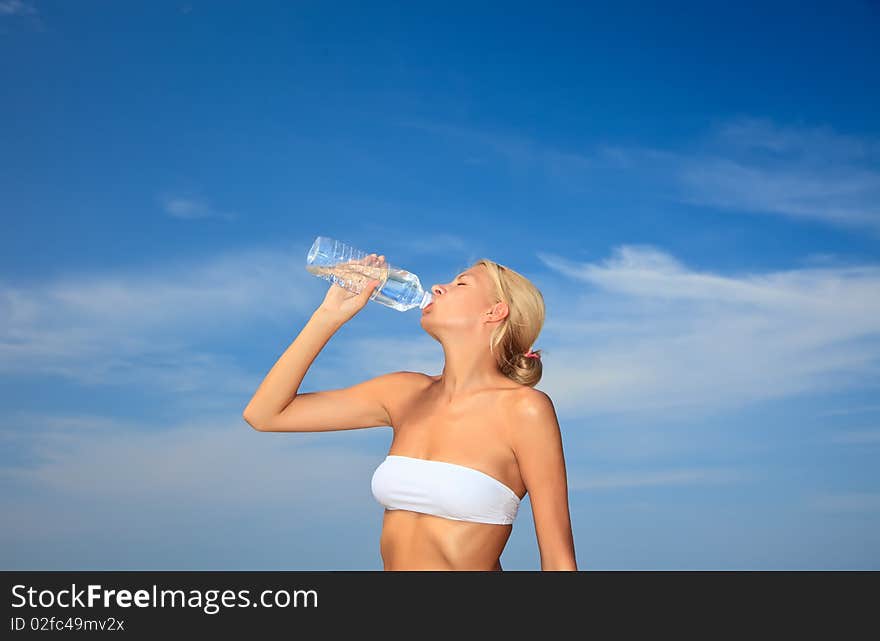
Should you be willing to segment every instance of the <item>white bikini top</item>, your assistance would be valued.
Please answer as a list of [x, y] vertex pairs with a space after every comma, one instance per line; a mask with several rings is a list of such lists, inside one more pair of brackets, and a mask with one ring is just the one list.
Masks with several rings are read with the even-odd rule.
[[485, 473], [462, 465], [398, 455], [388, 455], [375, 471], [372, 478], [371, 487], [374, 498], [388, 510], [406, 510], [434, 515], [455, 520], [497, 524], [511, 524], [515, 520], [520, 502], [518, 495], [504, 483]]

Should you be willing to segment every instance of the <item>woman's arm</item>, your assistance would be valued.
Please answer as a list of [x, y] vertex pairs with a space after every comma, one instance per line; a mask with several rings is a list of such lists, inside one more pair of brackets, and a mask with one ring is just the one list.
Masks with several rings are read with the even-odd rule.
[[299, 334], [273, 366], [261, 383], [243, 412], [243, 418], [256, 429], [260, 429], [281, 414], [296, 398], [303, 378], [317, 356], [342, 323], [318, 309], [312, 315]]
[[551, 399], [547, 394], [538, 390], [530, 389], [515, 404], [511, 440], [522, 477], [530, 497], [541, 559], [541, 570], [577, 570], [573, 537], [568, 502], [568, 488], [560, 428]]
[[244, 419], [252, 425], [260, 425], [281, 414], [294, 400], [303, 379], [314, 360], [335, 332], [346, 322], [359, 312], [368, 301], [379, 281], [371, 280], [359, 294], [354, 294], [335, 284], [331, 284], [321, 305], [316, 309], [303, 329], [269, 371], [243, 412]]

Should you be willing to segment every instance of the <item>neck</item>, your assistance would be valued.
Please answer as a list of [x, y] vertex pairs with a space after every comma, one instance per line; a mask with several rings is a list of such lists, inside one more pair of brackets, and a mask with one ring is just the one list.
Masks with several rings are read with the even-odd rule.
[[459, 345], [455, 350], [450, 350], [444, 346], [445, 360], [443, 371], [437, 383], [441, 398], [450, 402], [496, 386], [506, 378], [499, 370], [494, 357], [487, 348], [481, 349]]

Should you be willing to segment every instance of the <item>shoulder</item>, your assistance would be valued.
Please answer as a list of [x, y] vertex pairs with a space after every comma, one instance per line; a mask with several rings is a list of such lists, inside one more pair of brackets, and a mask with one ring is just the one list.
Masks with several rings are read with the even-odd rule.
[[415, 382], [425, 380], [431, 380], [429, 376], [420, 372], [404, 370], [395, 371], [384, 374], [381, 377], [386, 380], [398, 382], [409, 381]]
[[537, 417], [550, 411], [556, 413], [552, 400], [549, 395], [542, 391], [528, 386], [523, 386], [522, 388], [515, 391], [512, 405], [516, 414], [521, 417]]
[[381, 397], [391, 419], [390, 424], [393, 428], [397, 428], [402, 418], [406, 413], [407, 409], [423, 392], [433, 381], [431, 377], [419, 372], [403, 370], [391, 372], [375, 378], [381, 388], [375, 392]]
[[417, 389], [425, 386], [434, 381], [433, 377], [423, 373], [414, 371], [402, 370], [383, 375], [383, 379], [386, 384], [397, 389], [401, 386], [405, 386], [408, 388]]
[[530, 387], [515, 392], [511, 405], [510, 425], [511, 429], [511, 439], [515, 447], [541, 440], [556, 440], [560, 434], [560, 429], [554, 405], [550, 396], [544, 392]]
[[393, 405], [397, 399], [409, 398], [413, 393], [417, 393], [425, 387], [426, 376], [418, 372], [406, 371], [393, 371], [373, 377], [364, 383], [360, 384], [372, 394], [381, 397], [383, 403], [387, 407]]
[[385, 375], [383, 382], [386, 389], [389, 390], [391, 396], [397, 399], [401, 402], [406, 402], [411, 399], [427, 390], [435, 381], [434, 377], [423, 373], [414, 371], [402, 370]]

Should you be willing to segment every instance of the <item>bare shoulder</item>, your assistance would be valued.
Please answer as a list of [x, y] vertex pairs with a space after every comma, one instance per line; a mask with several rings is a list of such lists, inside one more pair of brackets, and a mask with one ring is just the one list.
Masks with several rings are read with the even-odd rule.
[[384, 397], [388, 399], [389, 407], [391, 408], [392, 426], [396, 426], [395, 417], [401, 416], [401, 410], [426, 389], [434, 382], [434, 378], [427, 374], [414, 371], [403, 370], [394, 372], [386, 377], [384, 381], [385, 387]]
[[391, 373], [393, 376], [397, 377], [399, 381], [411, 381], [416, 382], [420, 380], [423, 380], [431, 378], [426, 374], [419, 372], [406, 370], [402, 370]]
[[553, 402], [549, 395], [532, 387], [518, 392], [511, 405], [510, 430], [509, 438], [512, 450], [517, 459], [522, 476], [527, 486], [534, 487], [535, 479], [540, 477], [538, 470], [552, 469], [557, 465], [564, 466], [562, 451], [562, 436], [560, 426]]
[[533, 437], [542, 432], [546, 436], [555, 436], [560, 430], [554, 404], [548, 393], [526, 386], [524, 388], [515, 392], [511, 405], [511, 421], [514, 439], [522, 439], [524, 435]]
[[402, 387], [407, 391], [416, 391], [431, 383], [434, 379], [426, 374], [419, 372], [403, 370], [393, 372], [384, 377], [384, 382], [393, 392], [400, 392]]
[[404, 371], [403, 373], [407, 375], [413, 384], [425, 386], [440, 380], [440, 376], [433, 376], [425, 373], [412, 371]]
[[552, 400], [549, 395], [542, 391], [528, 386], [522, 386], [521, 389], [516, 390], [514, 394], [513, 405], [517, 413], [522, 416], [536, 416], [542, 412], [555, 411]]

